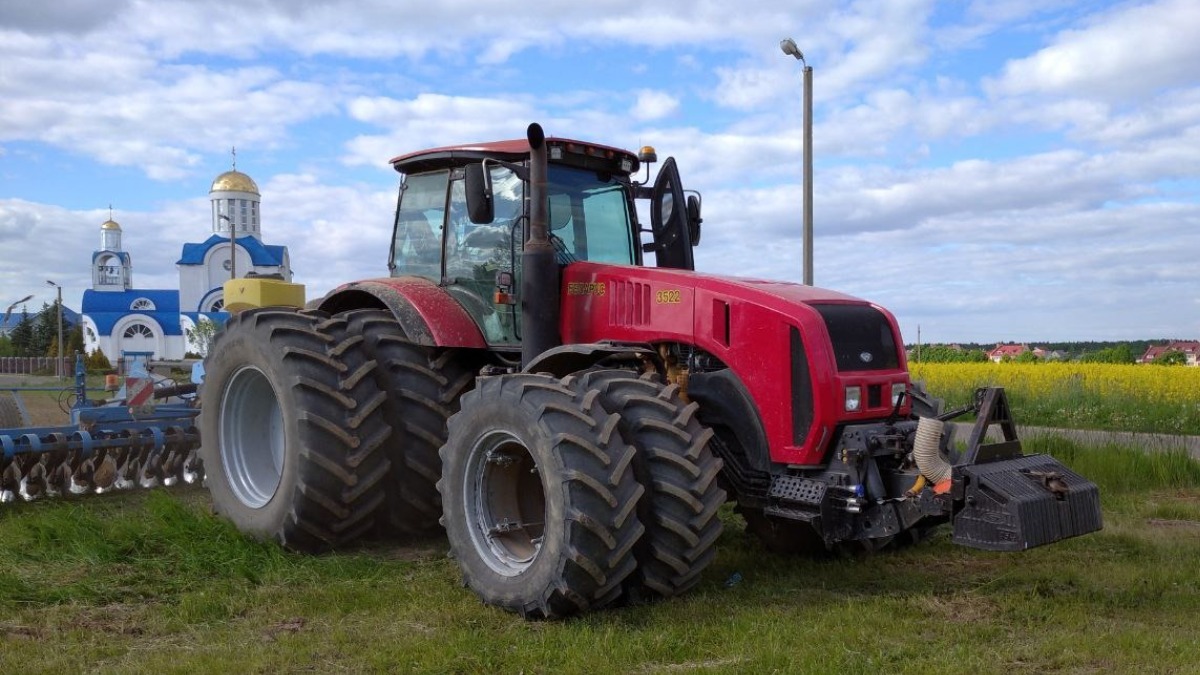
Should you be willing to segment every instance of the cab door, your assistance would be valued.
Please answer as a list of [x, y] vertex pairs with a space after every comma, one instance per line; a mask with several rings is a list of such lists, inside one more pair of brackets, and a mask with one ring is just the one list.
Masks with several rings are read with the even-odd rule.
[[694, 263], [691, 239], [688, 226], [688, 211], [676, 163], [673, 157], [669, 157], [663, 164], [656, 178], [651, 197], [651, 223], [653, 242], [649, 247], [655, 255], [657, 267], [694, 270]]

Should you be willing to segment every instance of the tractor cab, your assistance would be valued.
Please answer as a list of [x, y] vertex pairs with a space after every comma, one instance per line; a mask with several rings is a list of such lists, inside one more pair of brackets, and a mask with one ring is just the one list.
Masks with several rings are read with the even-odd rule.
[[[529, 235], [529, 142], [524, 139], [466, 146], [439, 148], [397, 157], [391, 163], [404, 176], [399, 193], [389, 260], [390, 276], [420, 276], [437, 283], [456, 299], [478, 324], [488, 345], [520, 345], [519, 289], [522, 275], [522, 252]], [[699, 239], [699, 198], [685, 199], [673, 157], [665, 161], [652, 188], [633, 180], [641, 164], [655, 161], [652, 148], [643, 148], [640, 157], [616, 148], [560, 138], [547, 138], [547, 227], [555, 261], [560, 267], [582, 261], [621, 265], [644, 265], [644, 253], [652, 253], [655, 266], [693, 270], [692, 247]], [[635, 205], [637, 199], [650, 201], [650, 227], [641, 226]]]

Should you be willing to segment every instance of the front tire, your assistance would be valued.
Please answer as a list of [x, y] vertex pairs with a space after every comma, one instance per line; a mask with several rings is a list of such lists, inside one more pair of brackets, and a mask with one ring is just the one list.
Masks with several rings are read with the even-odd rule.
[[684, 403], [679, 397], [679, 386], [659, 383], [654, 377], [620, 370], [596, 370], [581, 374], [579, 387], [598, 390], [605, 409], [620, 416], [620, 432], [637, 450], [634, 466], [635, 474], [647, 491], [639, 506], [639, 517], [647, 530], [635, 549], [639, 570], [626, 581], [625, 590], [631, 600], [668, 598], [685, 592], [694, 586], [716, 555], [716, 543], [723, 531], [718, 511], [727, 497], [717, 482], [723, 465], [708, 446], [714, 432], [697, 421], [698, 403]]
[[205, 365], [206, 377], [202, 392], [201, 455], [215, 512], [228, 518], [245, 534], [275, 541], [294, 551], [316, 552], [347, 544], [371, 530], [384, 498], [383, 481], [389, 465], [381, 449], [389, 431], [379, 410], [384, 397], [368, 375], [373, 364], [362, 354], [361, 337], [348, 334], [345, 321], [319, 313], [268, 308], [237, 313], [215, 340]]
[[449, 439], [441, 451], [444, 472], [439, 484], [450, 547], [462, 570], [464, 581], [486, 603], [515, 611], [527, 618], [559, 618], [602, 607], [619, 597], [621, 584], [637, 567], [632, 549], [644, 530], [635, 512], [643, 491], [631, 468], [635, 450], [623, 441], [617, 429], [618, 417], [606, 413], [597, 401], [595, 392], [578, 392], [571, 377], [560, 380], [545, 375], [517, 374], [480, 378], [478, 388], [462, 397], [462, 410], [449, 420]]

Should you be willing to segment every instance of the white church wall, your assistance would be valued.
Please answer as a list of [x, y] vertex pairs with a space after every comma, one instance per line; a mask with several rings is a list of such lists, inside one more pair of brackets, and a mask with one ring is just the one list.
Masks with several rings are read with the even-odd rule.
[[180, 282], [180, 308], [184, 311], [197, 311], [198, 305], [208, 288], [206, 271], [202, 266], [184, 265], [178, 265]]
[[81, 318], [84, 346], [85, 352], [90, 353], [99, 347], [101, 337], [95, 323], [90, 317], [83, 315]]

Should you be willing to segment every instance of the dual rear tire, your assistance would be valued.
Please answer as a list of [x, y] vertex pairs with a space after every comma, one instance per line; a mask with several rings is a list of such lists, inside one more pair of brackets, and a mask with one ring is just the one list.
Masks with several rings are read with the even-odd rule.
[[442, 502], [436, 485], [441, 473], [439, 450], [446, 440], [448, 418], [458, 410], [460, 397], [474, 385], [474, 377], [467, 365], [463, 351], [430, 348], [412, 343], [389, 310], [363, 309], [345, 313], [349, 332], [362, 335], [364, 355], [375, 362], [372, 375], [378, 388], [387, 394], [381, 409], [392, 432], [383, 446], [391, 467], [386, 482], [386, 513], [379, 520], [379, 533], [385, 536], [406, 536], [426, 534], [438, 530]]
[[347, 544], [374, 530], [384, 498], [384, 482], [390, 466], [382, 448], [390, 432], [380, 411], [385, 397], [369, 376], [374, 363], [364, 355], [361, 337], [349, 331], [346, 319], [321, 313], [267, 308], [237, 313], [213, 342], [201, 396], [201, 455], [215, 511], [231, 520], [242, 532], [300, 551], [317, 552]]

